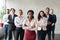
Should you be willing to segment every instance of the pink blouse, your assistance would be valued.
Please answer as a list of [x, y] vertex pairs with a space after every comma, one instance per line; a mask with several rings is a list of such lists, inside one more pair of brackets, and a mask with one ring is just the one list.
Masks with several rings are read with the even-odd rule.
[[28, 20], [28, 17], [25, 21], [24, 19], [23, 25], [23, 29], [28, 30], [36, 30], [37, 29], [36, 26], [37, 26], [36, 23], [37, 23], [35, 19], [32, 19], [31, 22]]

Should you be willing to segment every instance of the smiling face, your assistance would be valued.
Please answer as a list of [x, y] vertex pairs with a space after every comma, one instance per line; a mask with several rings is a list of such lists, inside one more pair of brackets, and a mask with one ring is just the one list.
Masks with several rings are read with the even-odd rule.
[[6, 13], [9, 14], [10, 10], [8, 9], [7, 8]]
[[16, 13], [15, 12], [12, 8], [12, 13]]
[[53, 14], [53, 11], [55, 10], [51, 9], [50, 10], [50, 14]]
[[47, 14], [49, 13], [50, 9], [48, 8], [46, 8], [45, 11]]
[[32, 10], [28, 10], [27, 15], [27, 16], [29, 19], [33, 19], [34, 17], [34, 11]]
[[10, 10], [12, 14], [15, 14], [15, 9], [14, 8], [10, 8], [12, 9]]
[[22, 10], [19, 10], [18, 13], [19, 17], [20, 16], [23, 14]]
[[32, 16], [32, 12], [28, 12], [28, 17], [31, 18], [32, 18], [33, 14]]
[[44, 15], [44, 13], [42, 12], [40, 12], [40, 16], [43, 17]]

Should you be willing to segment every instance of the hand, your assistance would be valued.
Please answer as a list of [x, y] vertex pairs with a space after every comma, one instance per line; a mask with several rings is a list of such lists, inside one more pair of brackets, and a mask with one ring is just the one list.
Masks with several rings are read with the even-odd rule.
[[54, 26], [54, 23], [51, 25]]
[[9, 20], [6, 21], [9, 22]]
[[41, 27], [39, 23], [36, 25], [39, 27]]
[[48, 25], [51, 25], [52, 24], [49, 20], [48, 23]]
[[31, 28], [35, 28], [35, 24], [34, 23], [31, 27]]
[[35, 26], [30, 27], [33, 28], [35, 28]]
[[24, 26], [27, 26], [25, 23]]
[[24, 24], [20, 23], [20, 27], [21, 26]]
[[22, 24], [19, 25], [22, 26]]

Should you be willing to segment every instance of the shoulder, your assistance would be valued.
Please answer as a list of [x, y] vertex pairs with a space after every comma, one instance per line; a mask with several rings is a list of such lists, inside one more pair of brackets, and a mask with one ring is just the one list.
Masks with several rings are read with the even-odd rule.
[[28, 21], [27, 17], [26, 19], [25, 17], [24, 21]]
[[44, 20], [48, 20], [45, 16], [44, 19]]
[[53, 17], [50, 13], [49, 16], [51, 19]]
[[16, 14], [13, 15], [18, 16]]
[[5, 17], [9, 15], [6, 14], [2, 17]]
[[52, 16], [50, 13], [49, 16]]
[[38, 20], [34, 18], [33, 21], [34, 22], [36, 22]]
[[15, 17], [15, 19], [18, 19], [18, 17]]
[[55, 13], [54, 16], [56, 16]]
[[10, 13], [9, 15], [11, 15]]
[[11, 16], [11, 14], [8, 15]]

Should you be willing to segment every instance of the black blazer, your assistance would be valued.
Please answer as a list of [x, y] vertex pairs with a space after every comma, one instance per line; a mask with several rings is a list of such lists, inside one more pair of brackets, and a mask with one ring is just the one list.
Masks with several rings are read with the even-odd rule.
[[56, 15], [54, 14], [52, 15], [53, 21], [53, 23], [56, 23], [57, 19]]
[[12, 16], [11, 13], [8, 17], [8, 21], [9, 19], [8, 23], [10, 24], [11, 28], [15, 29], [15, 27], [14, 20], [17, 15], [15, 13], [13, 19], [12, 20]]
[[[52, 24], [53, 23], [53, 19], [51, 14], [47, 14], [49, 15], [48, 22], [49, 20]], [[46, 16], [47, 18], [47, 15]]]
[[[51, 24], [52, 26], [53, 20], [52, 15], [51, 14], [47, 14], [49, 15], [48, 21], [52, 23], [49, 25], [47, 25], [47, 29], [48, 31], [52, 29]], [[47, 18], [47, 15], [46, 16]]]

